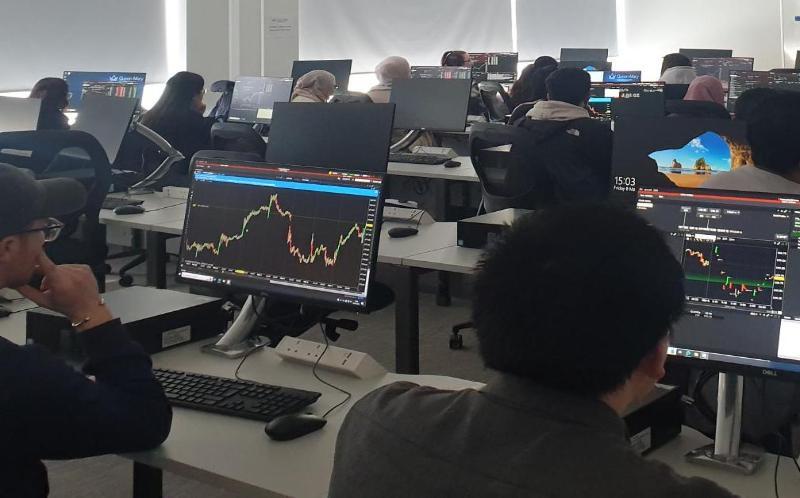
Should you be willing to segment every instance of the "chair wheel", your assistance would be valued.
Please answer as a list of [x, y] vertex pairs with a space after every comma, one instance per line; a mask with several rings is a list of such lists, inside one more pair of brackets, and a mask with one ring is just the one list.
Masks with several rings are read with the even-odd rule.
[[133, 284], [133, 277], [129, 275], [122, 275], [119, 280], [119, 284], [123, 287], [131, 287]]
[[449, 346], [451, 350], [458, 350], [463, 349], [464, 344], [463, 341], [463, 336], [459, 335], [451, 335], [449, 343]]

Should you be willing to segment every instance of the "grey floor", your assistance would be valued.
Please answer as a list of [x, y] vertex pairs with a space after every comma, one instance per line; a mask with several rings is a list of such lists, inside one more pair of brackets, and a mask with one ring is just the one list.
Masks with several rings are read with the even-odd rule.
[[[423, 293], [420, 302], [420, 355], [421, 373], [444, 375], [485, 382], [489, 375], [482, 365], [476, 353], [476, 342], [471, 330], [464, 333], [465, 349], [458, 351], [451, 351], [447, 342], [451, 326], [469, 319], [467, 301], [456, 299], [450, 307], [437, 307], [434, 294]], [[123, 498], [131, 496], [132, 482], [130, 462], [114, 455], [67, 462], [47, 462], [50, 475], [51, 498]], [[359, 328], [356, 332], [346, 332], [336, 345], [342, 347], [367, 352], [391, 370], [394, 364], [394, 307], [390, 307], [377, 313], [358, 316]], [[235, 495], [199, 482], [165, 472], [164, 496], [171, 498], [229, 498]], [[322, 341], [315, 329], [303, 336], [308, 339]], [[141, 267], [132, 273], [140, 284], [144, 280]], [[116, 279], [112, 274], [109, 278], [108, 290], [116, 288]], [[171, 288], [182, 288], [173, 284]]]

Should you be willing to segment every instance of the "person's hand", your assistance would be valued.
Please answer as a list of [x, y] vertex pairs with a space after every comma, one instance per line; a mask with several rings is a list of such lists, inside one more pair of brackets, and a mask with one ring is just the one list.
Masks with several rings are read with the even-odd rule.
[[88, 267], [83, 265], [55, 265], [43, 252], [39, 258], [37, 272], [43, 276], [40, 289], [36, 289], [30, 286], [25, 286], [15, 289], [21, 294], [38, 305], [63, 314], [69, 318], [72, 323], [85, 322], [77, 330], [86, 330], [100, 325], [113, 319], [109, 311], [102, 303], [95, 278]]

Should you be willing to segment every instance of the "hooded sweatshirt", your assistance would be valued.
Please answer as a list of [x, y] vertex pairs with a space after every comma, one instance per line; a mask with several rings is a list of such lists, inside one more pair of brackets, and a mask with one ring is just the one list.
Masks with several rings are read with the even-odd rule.
[[695, 69], [690, 66], [678, 66], [667, 69], [661, 76], [660, 80], [667, 84], [690, 84], [697, 76]]

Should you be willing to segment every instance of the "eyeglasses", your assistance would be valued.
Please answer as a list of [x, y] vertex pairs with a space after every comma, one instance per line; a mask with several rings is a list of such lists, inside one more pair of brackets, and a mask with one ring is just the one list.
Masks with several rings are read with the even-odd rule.
[[28, 233], [43, 232], [45, 242], [52, 242], [56, 240], [65, 225], [55, 218], [48, 218], [47, 223], [44, 227], [37, 228], [21, 231], [11, 235], [19, 235]]

